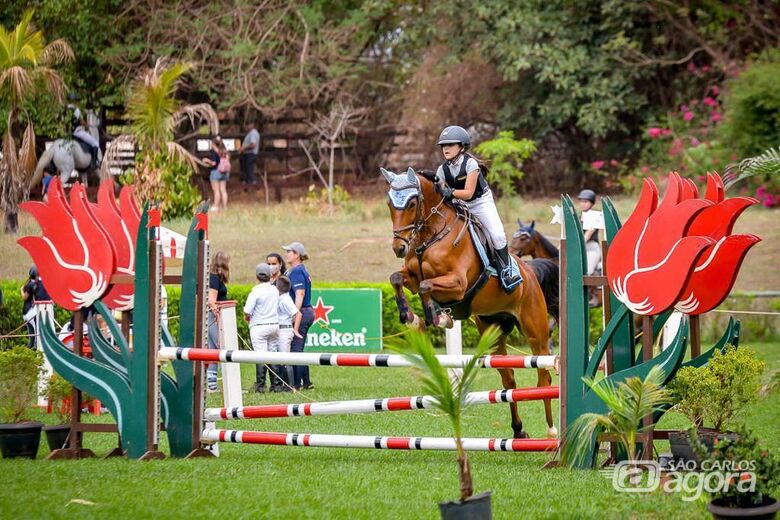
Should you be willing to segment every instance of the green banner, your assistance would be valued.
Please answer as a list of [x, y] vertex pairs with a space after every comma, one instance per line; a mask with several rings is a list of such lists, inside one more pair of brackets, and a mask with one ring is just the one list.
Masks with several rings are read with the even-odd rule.
[[382, 350], [382, 308], [381, 310], [382, 298], [380, 289], [312, 289], [311, 302], [315, 315], [315, 321], [308, 331], [305, 350], [313, 352], [373, 352]]

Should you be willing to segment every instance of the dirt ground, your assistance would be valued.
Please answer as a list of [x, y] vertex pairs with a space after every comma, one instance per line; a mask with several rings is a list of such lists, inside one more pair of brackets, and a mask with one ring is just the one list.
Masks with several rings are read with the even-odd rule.
[[[225, 250], [231, 254], [231, 281], [238, 283], [253, 282], [255, 264], [263, 260], [268, 252], [281, 252], [281, 245], [296, 240], [304, 243], [311, 258], [307, 264], [314, 281], [384, 281], [401, 265], [390, 249], [392, 228], [385, 203], [378, 188], [376, 195], [348, 201], [334, 215], [327, 215], [302, 202], [265, 205], [262, 199], [254, 202], [246, 194], [226, 211], [212, 212], [210, 216], [210, 238], [212, 251]], [[738, 221], [735, 232], [754, 233], [764, 239], [748, 253], [734, 290], [745, 291], [780, 290], [780, 277], [776, 263], [780, 233], [777, 223], [780, 211], [752, 207]], [[559, 202], [553, 198], [528, 200], [512, 197], [499, 201], [499, 211], [503, 218], [508, 236], [517, 228], [516, 219], [536, 220], [537, 228], [557, 243], [558, 226], [550, 224], [551, 214], [550, 206]], [[28, 215], [20, 216], [21, 230], [18, 236], [0, 235], [0, 246], [3, 259], [0, 263], [0, 279], [24, 279], [31, 263], [26, 252], [14, 242], [20, 236], [39, 233], [37, 225]], [[624, 220], [632, 209], [634, 198], [622, 197], [615, 201], [620, 215]], [[179, 220], [165, 224], [176, 231], [185, 232], [188, 221]]]

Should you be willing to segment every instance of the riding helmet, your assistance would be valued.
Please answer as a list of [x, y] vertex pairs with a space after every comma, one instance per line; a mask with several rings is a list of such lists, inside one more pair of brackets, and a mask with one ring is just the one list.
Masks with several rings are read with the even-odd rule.
[[447, 126], [441, 133], [438, 140], [437, 145], [452, 144], [460, 144], [467, 150], [471, 144], [470, 134], [462, 127], [453, 125], [451, 126]]
[[38, 278], [39, 274], [36, 266], [33, 265], [29, 270], [29, 279], [33, 280]]
[[584, 189], [579, 193], [578, 198], [578, 199], [583, 200], [587, 200], [594, 204], [595, 204], [596, 200], [596, 195], [594, 191], [589, 189]]

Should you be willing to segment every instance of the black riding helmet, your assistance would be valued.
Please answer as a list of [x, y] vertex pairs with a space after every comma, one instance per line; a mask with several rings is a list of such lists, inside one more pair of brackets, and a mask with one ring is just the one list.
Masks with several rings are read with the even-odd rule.
[[470, 134], [463, 127], [452, 125], [446, 127], [441, 133], [437, 142], [439, 146], [446, 144], [461, 144], [467, 150], [471, 144]]
[[32, 280], [37, 279], [39, 275], [37, 268], [33, 265], [29, 270], [29, 279]]
[[577, 198], [581, 200], [587, 200], [591, 202], [593, 204], [595, 204], [596, 200], [596, 195], [594, 191], [589, 189], [583, 189], [579, 194]]

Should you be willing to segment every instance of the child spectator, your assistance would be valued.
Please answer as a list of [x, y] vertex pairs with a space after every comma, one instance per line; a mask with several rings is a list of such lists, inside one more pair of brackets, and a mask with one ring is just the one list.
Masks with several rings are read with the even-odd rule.
[[271, 269], [271, 283], [275, 285], [277, 280], [287, 272], [286, 265], [282, 257], [279, 253], [274, 252], [267, 255], [266, 261], [269, 265]]
[[[250, 337], [253, 349], [259, 352], [278, 352], [278, 336], [279, 330], [278, 307], [279, 294], [277, 288], [270, 284], [271, 270], [267, 263], [261, 263], [256, 266], [256, 277], [260, 283], [252, 288], [248, 296], [243, 310], [245, 319], [249, 324]], [[256, 375], [255, 392], [264, 393], [266, 374], [269, 367], [265, 364], [257, 364], [256, 369]], [[270, 378], [272, 388], [282, 386], [281, 381], [272, 374]]]
[[28, 332], [28, 347], [32, 349], [36, 349], [36, 327], [35, 329], [37, 310], [35, 306], [35, 301], [40, 301], [51, 300], [43, 285], [36, 267], [32, 266], [29, 271], [29, 278], [27, 282], [21, 289], [21, 295], [23, 299], [23, 319], [25, 320]]
[[[291, 286], [290, 280], [285, 276], [281, 276], [276, 281], [276, 287], [279, 293], [278, 310], [279, 325], [278, 346], [278, 351], [289, 353], [291, 350], [291, 345], [295, 331], [294, 332], [293, 324], [297, 316], [300, 312], [290, 296], [289, 293]], [[279, 365], [274, 368], [277, 374], [285, 378], [285, 385], [277, 391], [291, 391], [293, 383], [293, 371], [292, 366]]]

